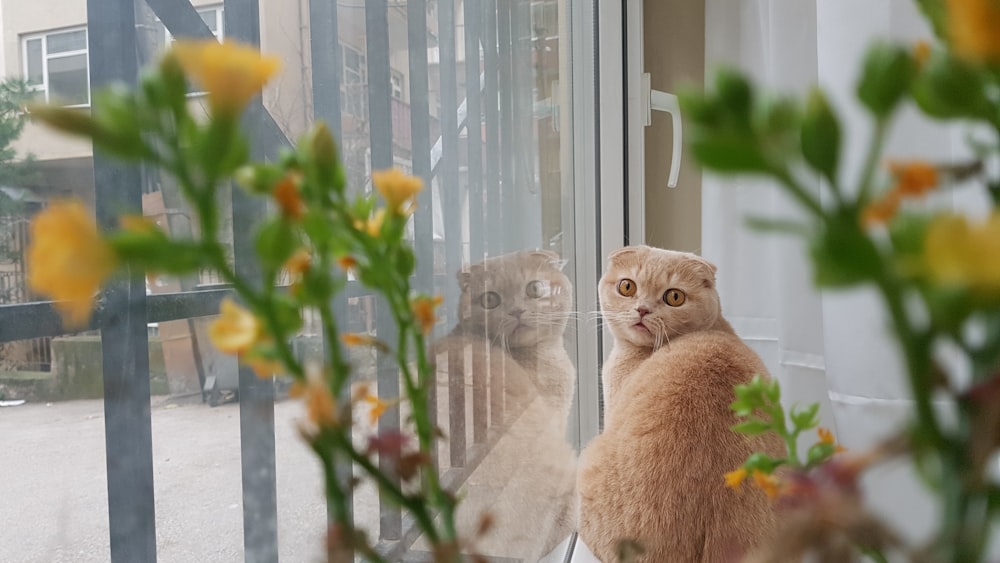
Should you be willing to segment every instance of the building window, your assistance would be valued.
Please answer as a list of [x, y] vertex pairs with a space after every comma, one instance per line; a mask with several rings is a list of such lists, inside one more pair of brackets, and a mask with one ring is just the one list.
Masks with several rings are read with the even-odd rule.
[[404, 98], [403, 89], [404, 91], [404, 75], [401, 73], [392, 69], [391, 74], [391, 82], [392, 98], [402, 101]]
[[38, 93], [39, 98], [47, 102], [60, 103], [69, 106], [85, 106], [90, 104], [87, 34], [86, 27], [26, 36], [22, 37], [23, 61], [23, 74], [30, 88]]
[[341, 79], [342, 89], [342, 112], [360, 119], [367, 119], [367, 63], [366, 56], [361, 52], [347, 44], [341, 43], [342, 61], [342, 75]]
[[[218, 5], [205, 8], [199, 8], [197, 11], [200, 16], [214, 36], [221, 41], [224, 39], [224, 29], [223, 6]], [[168, 46], [173, 42], [173, 38], [169, 31], [164, 27], [165, 41]]]

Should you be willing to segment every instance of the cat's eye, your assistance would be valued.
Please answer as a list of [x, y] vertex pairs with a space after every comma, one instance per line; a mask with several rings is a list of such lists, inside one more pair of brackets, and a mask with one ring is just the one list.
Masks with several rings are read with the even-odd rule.
[[497, 307], [501, 304], [502, 300], [501, 296], [496, 292], [491, 291], [485, 293], [481, 295], [480, 300], [481, 306], [485, 309], [493, 309]]
[[686, 295], [683, 291], [673, 288], [665, 292], [662, 299], [668, 306], [675, 307], [682, 305], [686, 299]]
[[623, 296], [628, 297], [635, 295], [637, 287], [634, 281], [626, 278], [621, 280], [618, 284], [617, 289], [619, 293]]
[[526, 295], [530, 298], [537, 299], [547, 296], [548, 290], [548, 283], [538, 280], [533, 280], [528, 283], [525, 288]]

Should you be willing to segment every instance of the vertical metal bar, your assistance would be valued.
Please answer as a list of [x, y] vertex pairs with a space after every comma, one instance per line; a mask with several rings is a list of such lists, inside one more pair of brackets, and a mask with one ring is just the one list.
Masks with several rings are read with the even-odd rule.
[[531, 0], [512, 0], [509, 4], [510, 10], [512, 73], [511, 87], [513, 136], [512, 156], [514, 165], [512, 186], [514, 193], [507, 196], [507, 200], [520, 214], [519, 228], [512, 230], [511, 244], [516, 248], [534, 248], [542, 246], [542, 204], [538, 179], [536, 172], [539, 155], [537, 139], [537, 126], [534, 115], [535, 87], [535, 65], [533, 61], [534, 40], [531, 19]]
[[[515, 166], [514, 153], [515, 133], [513, 88], [512, 84], [514, 72], [513, 65], [513, 51], [511, 27], [511, 12], [513, 0], [497, 1], [497, 21], [500, 116], [500, 145], [501, 203], [505, 223], [512, 220], [518, 213], [516, 198], [518, 188], [515, 184]], [[515, 239], [517, 228], [504, 231], [504, 252], [517, 250], [511, 243], [511, 239]]]
[[312, 89], [314, 120], [325, 122], [338, 143], [342, 141], [341, 106], [341, 75], [342, 55], [339, 41], [337, 4], [336, 0], [309, 0], [310, 24], [310, 46], [312, 66]]
[[[503, 201], [501, 183], [499, 91], [500, 62], [498, 52], [497, 11], [498, 13], [498, 0], [486, 0], [483, 12], [482, 43], [484, 52], [484, 92], [482, 100], [484, 109], [486, 140], [485, 147], [486, 167], [486, 207], [491, 211], [487, 214], [486, 247], [489, 256], [498, 256], [504, 252], [504, 230]], [[491, 371], [489, 375], [491, 400], [490, 423], [495, 427], [503, 424], [502, 396], [503, 390], [503, 371]], [[486, 365], [494, 365], [491, 361]]]
[[[98, 319], [103, 357], [103, 377], [111, 560], [116, 563], [151, 562], [156, 561], [156, 549], [147, 328], [144, 275], [140, 272], [132, 272], [128, 279], [112, 281], [104, 291]], [[133, 0], [87, 0], [89, 70], [91, 88], [99, 89], [120, 81], [133, 86], [137, 84], [135, 13]], [[141, 180], [138, 166], [113, 161], [99, 152], [93, 155], [97, 220], [103, 229], [117, 225], [117, 216], [123, 212], [141, 212]]]
[[[388, 9], [387, 0], [366, 0], [365, 7], [368, 93], [371, 163], [372, 170], [386, 169], [393, 165], [393, 143], [392, 139]], [[377, 370], [378, 392], [382, 397], [394, 397], [399, 395], [399, 377], [398, 368], [391, 354], [377, 351]], [[402, 537], [402, 520], [400, 510], [386, 503], [380, 503], [380, 539], [392, 541]], [[386, 302], [380, 298], [376, 303], [376, 330], [378, 338], [386, 342], [395, 342], [398, 333]], [[379, 419], [379, 432], [399, 430], [399, 409], [392, 409]], [[392, 461], [385, 456], [380, 459], [380, 469], [392, 475]]]
[[[278, 554], [274, 414], [274, 387], [271, 381], [258, 378], [248, 366], [240, 366], [239, 374], [240, 418], [245, 560], [255, 562], [277, 562]], [[259, 268], [255, 258], [252, 233], [255, 225], [265, 212], [262, 203], [238, 189], [232, 189], [233, 235], [235, 267], [238, 276], [248, 280], [259, 280]], [[224, 6], [225, 29], [228, 37], [253, 45], [260, 44], [260, 25], [258, 0], [226, 0]], [[244, 124], [259, 123], [261, 116], [267, 113], [258, 96], [248, 109]], [[269, 146], [256, 136], [251, 140], [252, 154], [255, 159], [269, 157], [276, 147]]]
[[[342, 144], [341, 86], [342, 70], [342, 57], [339, 39], [337, 0], [309, 0], [310, 26], [310, 47], [312, 67], [313, 120], [326, 124], [337, 143]], [[348, 307], [346, 294], [342, 292], [335, 297], [332, 305], [334, 316], [342, 332], [347, 331]], [[338, 481], [348, 496], [352, 497], [351, 480], [353, 476], [353, 467], [349, 461], [345, 460], [336, 466]], [[323, 334], [323, 358], [330, 358], [329, 342]], [[343, 401], [350, 409], [350, 386], [345, 386]], [[332, 522], [334, 518], [333, 505], [327, 505], [328, 518]], [[353, 519], [353, 501], [348, 506], [349, 516]]]
[[[417, 262], [414, 285], [420, 291], [430, 293], [434, 291], [434, 250], [432, 201], [431, 145], [427, 43], [428, 34], [426, 0], [408, 0], [407, 5], [407, 18], [411, 152], [413, 174], [423, 179], [425, 188], [418, 196], [418, 207], [414, 214], [414, 246]], [[436, 424], [437, 416], [437, 386], [435, 381], [428, 394], [428, 408]], [[430, 454], [437, 467], [438, 449], [434, 447]]]
[[[440, 70], [442, 157], [438, 177], [445, 217], [445, 258], [447, 272], [451, 274], [462, 267], [461, 196], [459, 178], [459, 147], [456, 55], [455, 0], [444, 0], [438, 3], [438, 37]], [[464, 467], [466, 458], [465, 397], [465, 350], [449, 349], [448, 360], [449, 404], [449, 442], [450, 460], [452, 467]], [[454, 283], [448, 283], [446, 294], [449, 321], [454, 323], [459, 319], [459, 297]]]
[[[484, 258], [485, 245], [483, 228], [484, 224], [483, 189], [482, 121], [480, 97], [480, 0], [464, 0], [464, 32], [466, 103], [467, 112], [466, 125], [468, 148], [467, 170], [469, 202], [470, 250], [471, 261], [475, 262]], [[487, 438], [488, 396], [484, 393], [473, 393], [473, 443], [484, 443]], [[483, 366], [477, 362], [473, 362], [473, 389], [484, 389], [489, 375], [475, 366]]]

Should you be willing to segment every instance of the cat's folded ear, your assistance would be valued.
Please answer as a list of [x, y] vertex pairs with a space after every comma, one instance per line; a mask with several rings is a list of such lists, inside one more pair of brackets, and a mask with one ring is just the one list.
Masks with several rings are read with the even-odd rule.
[[691, 258], [699, 267], [702, 271], [704, 286], [710, 288], [715, 285], [715, 279], [717, 268], [713, 263], [702, 257], [691, 253]]
[[640, 246], [626, 246], [615, 251], [608, 255], [608, 260], [610, 264], [620, 264], [624, 261], [634, 259], [644, 247]]
[[533, 250], [529, 255], [535, 258], [540, 259], [548, 264], [557, 270], [562, 270], [569, 261], [562, 259], [558, 253], [550, 250]]

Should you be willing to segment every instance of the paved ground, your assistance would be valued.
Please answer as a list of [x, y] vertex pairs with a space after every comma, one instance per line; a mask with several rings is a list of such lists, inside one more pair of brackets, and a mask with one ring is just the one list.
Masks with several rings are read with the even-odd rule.
[[[103, 404], [100, 400], [27, 405], [0, 408], [0, 561], [6, 563], [33, 562], [93, 562], [109, 560]], [[165, 562], [215, 561], [243, 561], [243, 544], [238, 403], [211, 408], [201, 404], [175, 405], [159, 403], [152, 408], [152, 420], [158, 561]], [[275, 405], [278, 497], [279, 550], [282, 561], [318, 561], [325, 520], [319, 467], [295, 431], [293, 421], [302, 409], [297, 402], [285, 401]], [[374, 498], [369, 490], [357, 496], [358, 521], [374, 521]]]
[[[101, 562], [110, 560], [107, 506], [103, 401], [95, 400], [0, 407], [0, 563]], [[154, 398], [152, 412], [154, 477], [158, 562], [214, 562], [243, 561], [242, 504], [238, 403], [211, 408], [200, 403], [178, 404]], [[288, 562], [321, 561], [321, 545], [325, 524], [320, 468], [294, 428], [302, 406], [296, 401], [285, 401], [275, 405], [279, 544], [279, 559]], [[504, 448], [498, 446], [469, 480], [468, 502], [487, 507], [493, 500], [518, 494], [494, 483], [504, 463], [490, 460], [503, 455]], [[376, 496], [371, 486], [363, 486], [355, 493], [355, 519], [369, 529], [375, 529], [378, 520]], [[478, 482], [493, 482], [489, 488], [477, 487]], [[505, 481], [516, 482], [504, 471]]]

